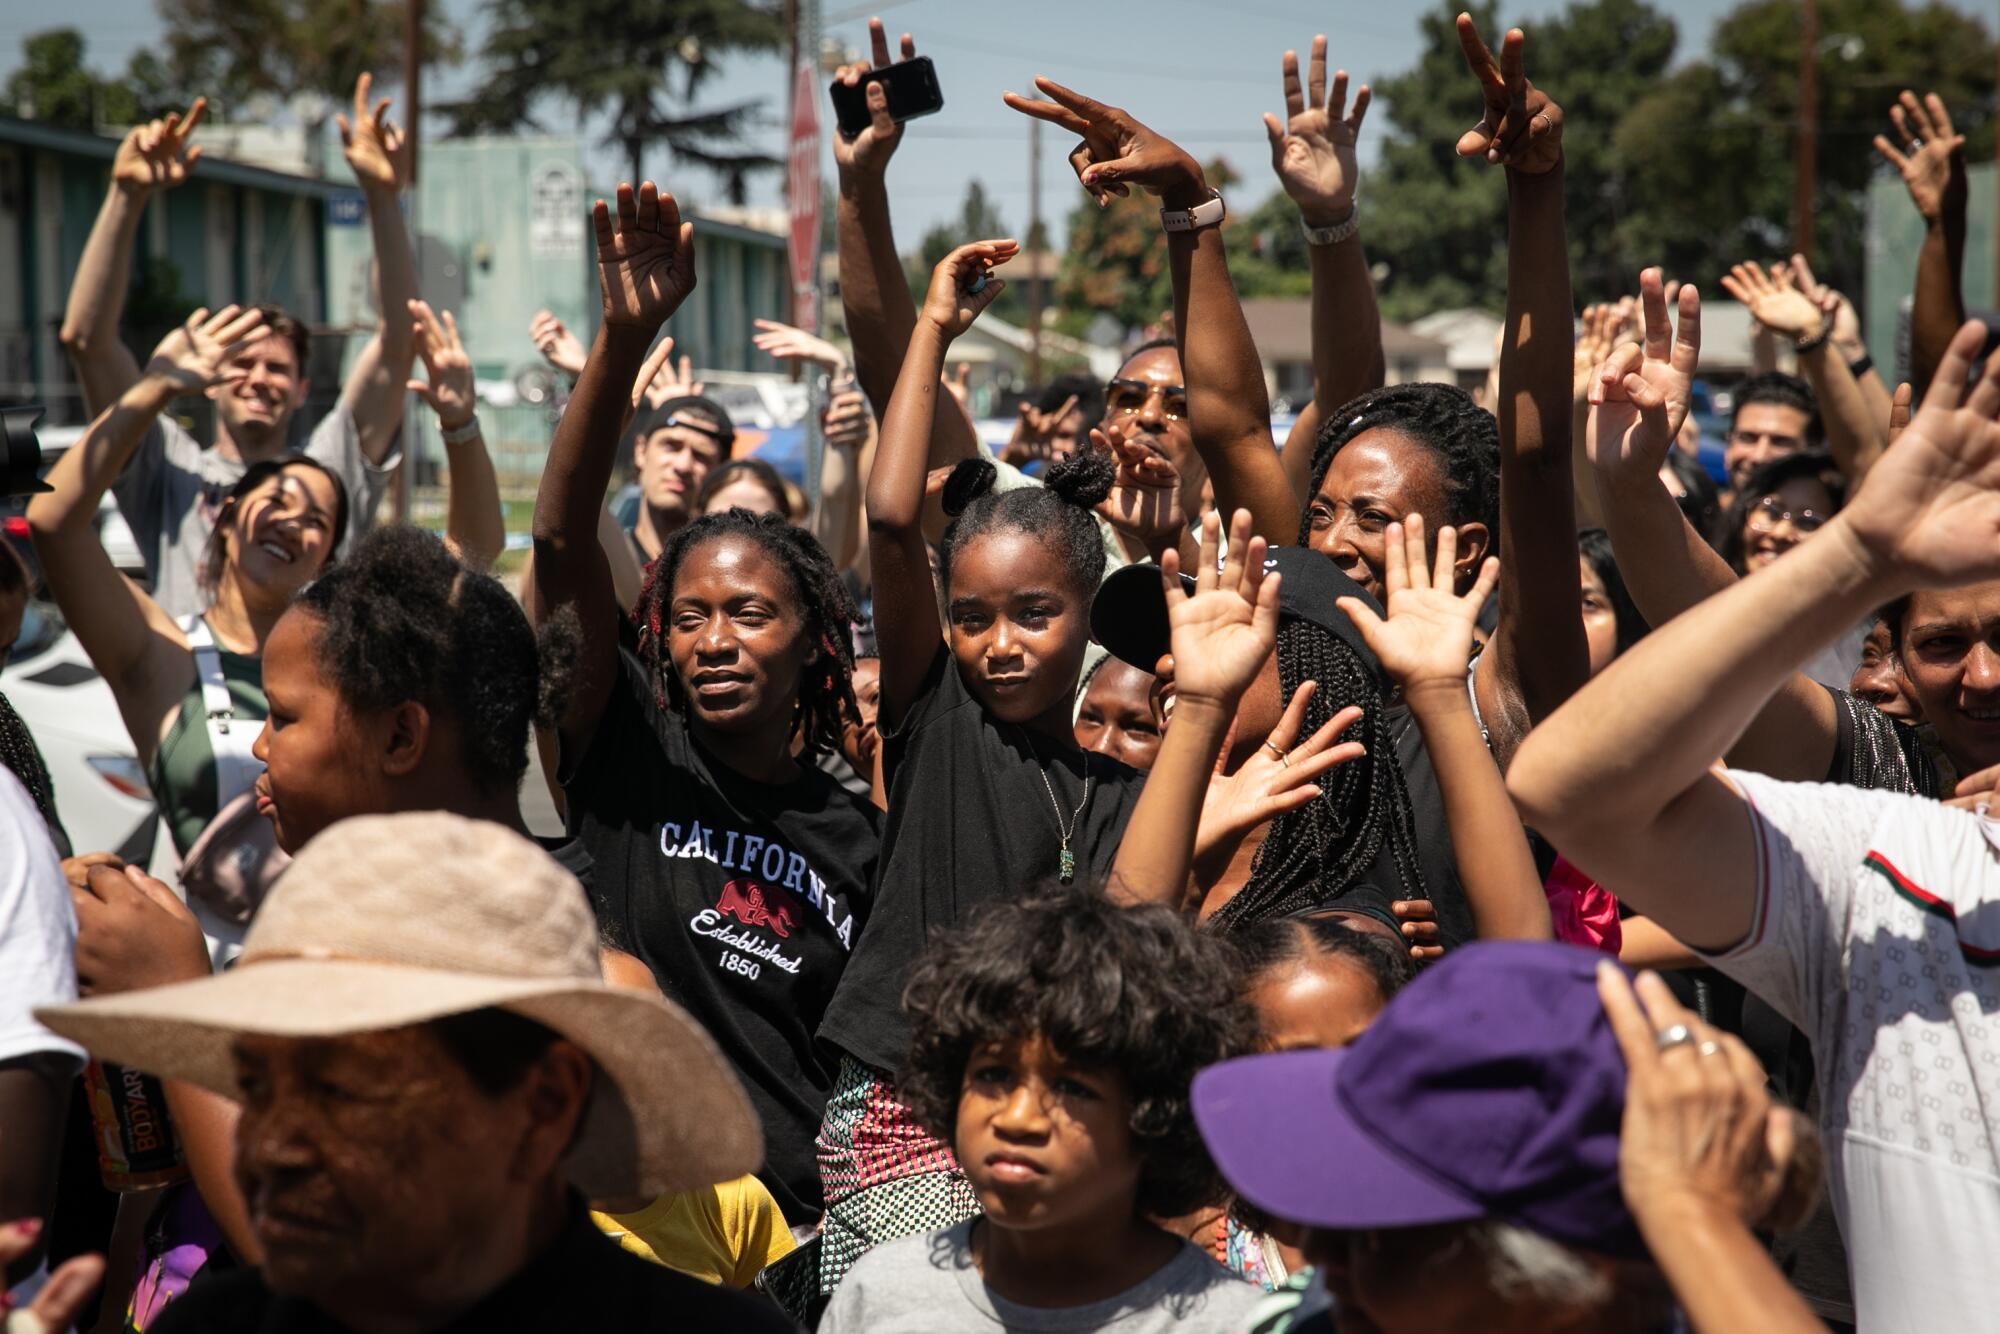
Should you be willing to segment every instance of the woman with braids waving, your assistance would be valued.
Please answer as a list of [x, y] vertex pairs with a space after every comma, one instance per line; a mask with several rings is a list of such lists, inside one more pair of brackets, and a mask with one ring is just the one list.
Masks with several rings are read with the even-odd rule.
[[850, 604], [833, 563], [813, 537], [775, 517], [733, 510], [703, 517], [675, 532], [653, 564], [634, 615], [636, 634], [627, 634], [596, 526], [635, 376], [659, 329], [695, 286], [691, 225], [681, 223], [676, 202], [649, 183], [618, 187], [616, 227], [601, 200], [594, 215], [603, 303], [603, 321], [551, 447], [534, 514], [536, 621], [573, 605], [579, 618], [580, 647], [572, 699], [557, 728], [568, 823], [594, 859], [592, 893], [600, 919], [651, 969], [665, 993], [697, 1015], [732, 1061], [762, 1119], [768, 1156], [762, 1178], [794, 1225], [811, 1223], [821, 1208], [813, 1145], [831, 1080], [812, 1039], [862, 930], [879, 846], [878, 813], [811, 764], [809, 751], [835, 747], [853, 710]]

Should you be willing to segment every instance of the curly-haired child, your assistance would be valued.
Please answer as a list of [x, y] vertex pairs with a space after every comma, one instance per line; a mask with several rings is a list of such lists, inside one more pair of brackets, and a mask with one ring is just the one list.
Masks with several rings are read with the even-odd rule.
[[1196, 1070], [1249, 1048], [1255, 1022], [1235, 994], [1228, 948], [1165, 907], [1121, 907], [1095, 890], [1056, 888], [979, 912], [968, 927], [938, 935], [913, 974], [903, 1002], [916, 1034], [897, 1088], [928, 1131], [954, 1147], [983, 1213], [953, 1227], [888, 1242], [863, 1256], [836, 1290], [821, 1333], [986, 1330], [1002, 1327], [1073, 1331], [1229, 1330], [1238, 1328], [1261, 1292], [1151, 1220], [1188, 1214], [1219, 1199], [1219, 1181], [1192, 1119], [1187, 1093]]

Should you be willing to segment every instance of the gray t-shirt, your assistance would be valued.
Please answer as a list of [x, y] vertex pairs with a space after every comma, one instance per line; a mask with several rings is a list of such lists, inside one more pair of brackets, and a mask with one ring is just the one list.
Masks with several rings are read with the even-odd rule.
[[989, 1334], [999, 1331], [1031, 1331], [1035, 1334], [1083, 1334], [1088, 1331], [1111, 1331], [1115, 1334], [1235, 1334], [1264, 1295], [1260, 1288], [1233, 1275], [1185, 1241], [1171, 1261], [1141, 1283], [1112, 1298], [1082, 1307], [1036, 1309], [1009, 1301], [988, 1290], [974, 1264], [969, 1243], [974, 1219], [948, 1229], [911, 1236], [881, 1245], [865, 1254], [839, 1285], [819, 1327], [820, 1334]]
[[[111, 491], [153, 578], [153, 600], [176, 619], [203, 610], [208, 598], [200, 589], [199, 570], [222, 499], [247, 470], [242, 460], [223, 458], [214, 448], [205, 448], [176, 423], [163, 416], [151, 427]], [[394, 453], [380, 466], [369, 463], [362, 451], [356, 421], [346, 405], [339, 403], [314, 428], [303, 454], [340, 476], [348, 495], [347, 547], [368, 529], [398, 458]]]

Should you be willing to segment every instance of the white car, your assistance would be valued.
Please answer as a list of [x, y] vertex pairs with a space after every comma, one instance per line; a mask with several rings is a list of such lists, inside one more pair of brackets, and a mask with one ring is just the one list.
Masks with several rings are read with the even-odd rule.
[[144, 865], [156, 850], [157, 808], [111, 691], [50, 602], [30, 602], [20, 638], [0, 679], [0, 688], [25, 722], [47, 762], [59, 814], [76, 853], [109, 850]]

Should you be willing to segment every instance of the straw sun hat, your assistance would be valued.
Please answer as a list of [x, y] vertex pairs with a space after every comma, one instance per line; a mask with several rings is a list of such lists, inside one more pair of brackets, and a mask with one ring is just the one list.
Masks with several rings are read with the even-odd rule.
[[530, 840], [496, 825], [435, 812], [347, 819], [311, 841], [271, 892], [249, 928], [239, 965], [220, 976], [37, 1010], [41, 1022], [105, 1060], [200, 1086], [231, 1099], [240, 1098], [230, 1047], [237, 1034], [318, 1039], [396, 1028], [493, 1006], [539, 1022], [587, 1053], [602, 1074], [565, 1167], [571, 1180], [592, 1198], [664, 1194], [732, 1179], [757, 1169], [763, 1152], [760, 1124], [738, 1080], [703, 1029], [684, 1010], [656, 995], [611, 987], [602, 980], [594, 916], [577, 881]]

